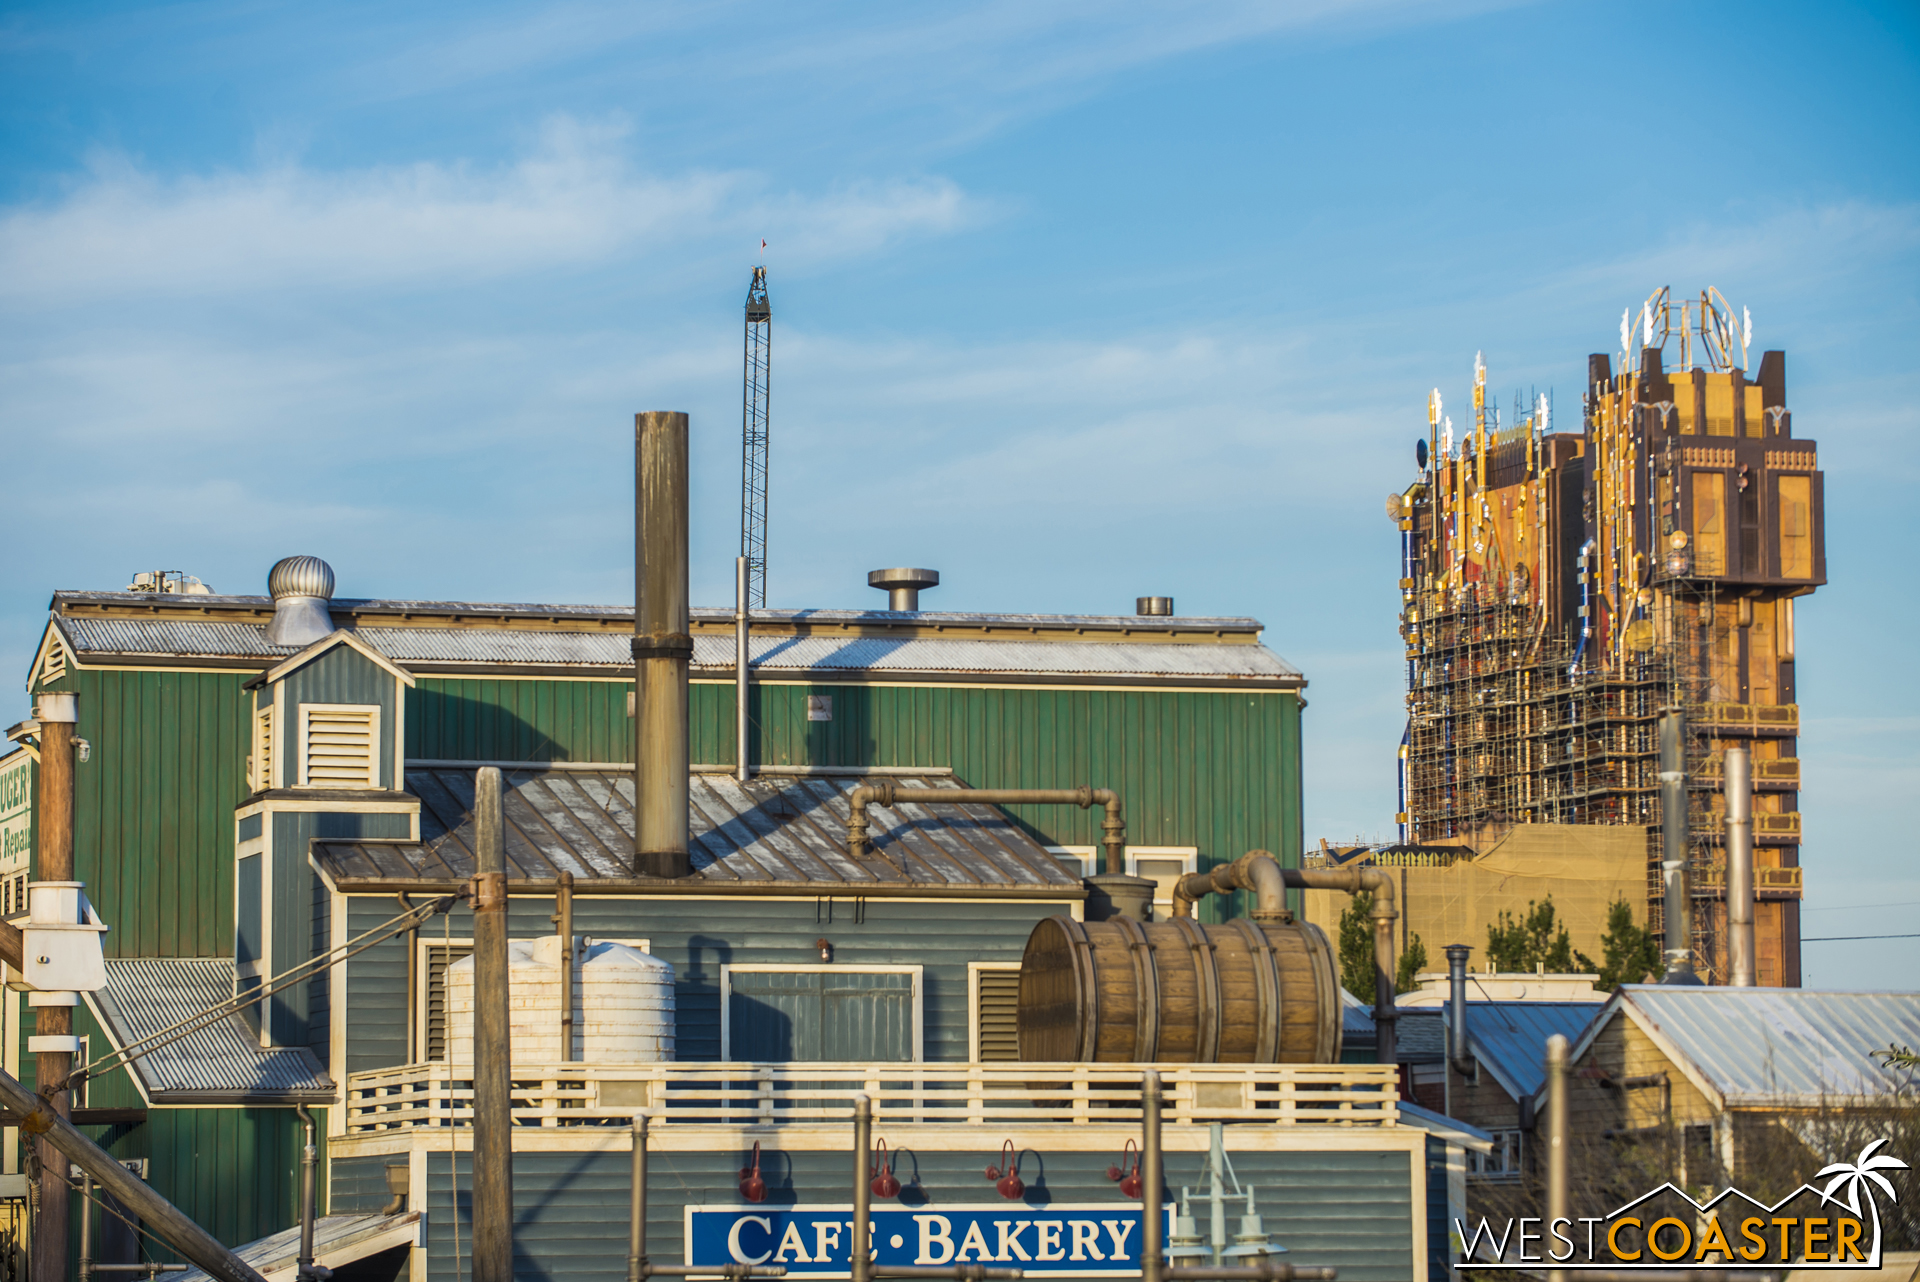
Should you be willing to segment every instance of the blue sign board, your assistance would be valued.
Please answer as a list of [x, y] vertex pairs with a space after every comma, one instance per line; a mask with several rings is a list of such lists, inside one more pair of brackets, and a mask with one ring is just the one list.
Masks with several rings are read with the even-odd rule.
[[[1027, 1277], [1040, 1274], [1091, 1276], [1138, 1274], [1141, 1259], [1142, 1213], [1125, 1203], [1053, 1204], [1038, 1207], [1001, 1201], [995, 1204], [874, 1207], [871, 1214], [873, 1259], [882, 1266], [938, 1266], [969, 1263], [1019, 1267]], [[703, 1266], [737, 1264], [785, 1266], [789, 1277], [842, 1278], [850, 1276], [851, 1207], [847, 1205], [755, 1206], [690, 1206], [686, 1206], [685, 1264]], [[1167, 1207], [1163, 1236], [1171, 1230], [1172, 1207]]]

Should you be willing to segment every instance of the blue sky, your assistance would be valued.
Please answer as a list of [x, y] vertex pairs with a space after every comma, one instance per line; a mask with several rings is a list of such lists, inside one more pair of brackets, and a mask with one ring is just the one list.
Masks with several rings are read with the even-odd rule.
[[[1382, 503], [1408, 479], [1428, 387], [1464, 404], [1477, 350], [1498, 393], [1553, 389], [1561, 424], [1575, 423], [1586, 354], [1615, 346], [1619, 313], [1659, 287], [1716, 288], [1753, 313], [1756, 347], [1786, 349], [1797, 433], [1818, 439], [1827, 476], [1830, 584], [1799, 610], [1809, 937], [1920, 930], [1920, 882], [1909, 800], [1920, 793], [1920, 707], [1908, 656], [1920, 609], [1901, 582], [1920, 434], [1915, 285], [1920, 282], [1920, 24], [1912, 7], [1372, 2], [900, 5], [307, 5], [186, 3], [0, 7], [0, 394], [11, 548], [0, 576], [0, 645], [23, 674], [55, 587], [121, 588], [138, 569], [184, 569], [227, 591], [260, 591], [273, 560], [300, 551], [328, 558], [346, 595], [573, 601], [628, 600], [631, 412], [684, 407], [696, 422], [695, 599], [725, 603], [737, 539], [740, 301], [762, 237], [776, 314], [770, 601], [795, 607], [876, 604], [864, 571], [904, 563], [940, 568], [935, 608], [1111, 612], [1168, 592], [1184, 612], [1257, 615], [1272, 645], [1308, 672], [1308, 838], [1390, 834], [1400, 716], [1395, 535]], [[1808, 945], [1808, 981], [1824, 987], [1913, 985], [1920, 940]]]

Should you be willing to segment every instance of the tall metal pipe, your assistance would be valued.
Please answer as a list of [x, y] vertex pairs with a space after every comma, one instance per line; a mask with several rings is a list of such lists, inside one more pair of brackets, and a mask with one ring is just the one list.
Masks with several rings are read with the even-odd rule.
[[750, 559], [744, 556], [736, 558], [735, 664], [736, 721], [736, 778], [744, 784], [752, 777], [749, 755], [749, 718], [748, 714], [750, 653], [749, 642], [750, 615], [749, 604]]
[[636, 414], [636, 609], [632, 652], [636, 667], [635, 746], [636, 792], [635, 874], [675, 879], [690, 875], [689, 840], [688, 672], [693, 650], [689, 612], [688, 419], [686, 413], [657, 411]]
[[1757, 984], [1755, 942], [1755, 879], [1752, 828], [1751, 752], [1745, 747], [1728, 747], [1724, 755], [1726, 895], [1729, 930], [1729, 984], [1749, 988]]
[[[1547, 1197], [1548, 1243], [1550, 1250], [1553, 1242], [1552, 1230], [1556, 1224], [1568, 1219], [1568, 1119], [1567, 1083], [1569, 1044], [1565, 1036], [1556, 1033], [1547, 1040], [1545, 1058], [1548, 1111]], [[1564, 1282], [1565, 1274], [1558, 1269], [1548, 1272], [1549, 1282]]]
[[473, 1145], [471, 1166], [472, 1246], [472, 1282], [513, 1282], [513, 1201], [510, 1096], [510, 1044], [507, 892], [503, 842], [502, 777], [498, 767], [481, 767], [476, 773], [476, 874], [473, 899], [474, 974]]
[[869, 1282], [871, 1271], [871, 1190], [869, 1182], [871, 1175], [871, 1097], [862, 1091], [854, 1097], [853, 1212], [850, 1246], [850, 1282]]
[[299, 1238], [296, 1275], [298, 1282], [310, 1282], [314, 1279], [330, 1276], [330, 1271], [315, 1270], [314, 1247], [318, 1151], [315, 1118], [304, 1104], [296, 1104], [296, 1112], [303, 1125], [304, 1144], [302, 1153], [299, 1216]]
[[[259, 1273], [48, 1106], [48, 1102], [7, 1073], [0, 1071], [0, 1105], [17, 1115], [23, 1136], [37, 1136], [54, 1154], [62, 1173], [67, 1168], [62, 1156], [76, 1165], [138, 1218], [142, 1225], [212, 1277], [225, 1282], [264, 1282]], [[67, 1255], [62, 1242], [61, 1257]]]
[[1456, 944], [1447, 946], [1444, 951], [1448, 962], [1450, 1019], [1448, 1029], [1448, 1058], [1458, 1072], [1466, 1073], [1470, 1071], [1467, 998], [1467, 964], [1472, 950], [1469, 946]]
[[648, 1116], [639, 1112], [632, 1120], [632, 1146], [630, 1202], [630, 1227], [627, 1282], [642, 1282], [647, 1272], [648, 1158]]
[[[39, 796], [35, 822], [38, 832], [36, 867], [38, 882], [74, 882], [74, 782], [78, 695], [71, 693], [51, 693], [38, 696], [39, 746]], [[47, 1140], [40, 1143], [39, 1207], [33, 1222], [30, 1274], [32, 1282], [66, 1282], [68, 1271], [71, 1190], [67, 1177], [68, 1163]], [[47, 1093], [48, 1104], [63, 1118], [71, 1117], [71, 1092], [65, 1086], [73, 1065], [73, 1012], [78, 993], [35, 992], [29, 998], [36, 1011], [36, 1036], [29, 1040], [35, 1051], [37, 1082]]]
[[574, 1039], [574, 983], [575, 939], [573, 921], [573, 874], [569, 871], [561, 871], [557, 877], [556, 908], [553, 920], [558, 932], [558, 953], [560, 960], [560, 1062], [572, 1062]]
[[1158, 1071], [1148, 1070], [1143, 1074], [1142, 1100], [1143, 1130], [1140, 1161], [1142, 1224], [1141, 1282], [1160, 1282], [1164, 1266], [1162, 1237], [1163, 1221], [1161, 1202], [1163, 1173], [1161, 1103], [1161, 1079]]
[[1661, 787], [1662, 851], [1662, 883], [1664, 927], [1665, 984], [1699, 984], [1692, 962], [1690, 889], [1686, 872], [1689, 840], [1685, 758], [1685, 714], [1680, 708], [1667, 708], [1659, 714], [1659, 779]]

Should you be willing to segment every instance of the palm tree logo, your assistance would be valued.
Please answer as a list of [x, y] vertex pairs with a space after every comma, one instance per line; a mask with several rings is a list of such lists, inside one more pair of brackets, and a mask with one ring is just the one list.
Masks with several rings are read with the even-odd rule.
[[1860, 1198], [1864, 1189], [1874, 1229], [1873, 1258], [1877, 1262], [1879, 1255], [1881, 1225], [1871, 1183], [1878, 1186], [1892, 1202], [1897, 1202], [1897, 1194], [1893, 1186], [1880, 1172], [1884, 1170], [1909, 1170], [1909, 1164], [1897, 1158], [1876, 1153], [1890, 1141], [1883, 1138], [1872, 1143], [1860, 1153], [1855, 1163], [1837, 1163], [1829, 1165], [1817, 1172], [1815, 1179], [1834, 1176], [1820, 1195], [1823, 1202], [1842, 1204], [1834, 1192], [1844, 1185], [1846, 1194], [1844, 1204], [1855, 1217], [1861, 1216]]

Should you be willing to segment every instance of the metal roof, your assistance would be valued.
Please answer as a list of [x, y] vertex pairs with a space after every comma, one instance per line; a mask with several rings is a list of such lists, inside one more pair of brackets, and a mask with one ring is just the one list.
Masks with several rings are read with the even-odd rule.
[[[154, 1104], [223, 1103], [246, 1101], [329, 1101], [335, 1096], [334, 1084], [312, 1052], [304, 1047], [264, 1049], [237, 1014], [139, 1057], [131, 1065]], [[107, 987], [87, 996], [90, 1004], [117, 1047], [157, 1034], [234, 997], [236, 968], [230, 958], [124, 958], [106, 960]]]
[[[324, 1268], [337, 1269], [400, 1245], [417, 1245], [421, 1237], [422, 1215], [409, 1209], [392, 1215], [352, 1214], [317, 1216], [314, 1221], [314, 1262]], [[234, 1249], [236, 1254], [269, 1282], [293, 1282], [301, 1243], [301, 1227], [297, 1225]], [[210, 1275], [197, 1268], [166, 1276], [181, 1282], [210, 1282]]]
[[1623, 1009], [1718, 1107], [1807, 1107], [1894, 1092], [1911, 1081], [1872, 1056], [1892, 1044], [1920, 1046], [1920, 992], [1822, 992], [1799, 989], [1627, 985], [1619, 991], [1574, 1051], [1580, 1055], [1614, 1011]]
[[[788, 622], [912, 624], [919, 630], [944, 626], [1070, 628], [1097, 635], [1126, 624], [1125, 639], [1055, 640], [1019, 637], [756, 632], [751, 639], [751, 663], [764, 675], [851, 674], [911, 675], [943, 673], [1257, 682], [1261, 684], [1301, 685], [1301, 672], [1262, 644], [1192, 641], [1191, 633], [1217, 628], [1243, 632], [1259, 627], [1253, 620], [1175, 620], [1184, 639], [1166, 640], [1131, 620], [1104, 617], [854, 614], [835, 619], [826, 612], [785, 612]], [[530, 607], [524, 612], [552, 626], [489, 626], [483, 621], [457, 627], [383, 627], [365, 617], [341, 621], [369, 647], [401, 666], [412, 668], [568, 668], [611, 673], [631, 668], [630, 636], [622, 631], [566, 629], [567, 616]], [[55, 614], [55, 625], [81, 662], [113, 657], [241, 662], [281, 660], [295, 651], [265, 641], [265, 623], [174, 616], [130, 617]], [[694, 636], [694, 669], [732, 672], [733, 637], [705, 633]]]
[[[1467, 1030], [1470, 1053], [1491, 1072], [1503, 1088], [1515, 1099], [1536, 1093], [1544, 1082], [1544, 1057], [1547, 1038], [1559, 1033], [1574, 1044], [1602, 1010], [1602, 1004], [1589, 1002], [1508, 1001], [1478, 1002], [1467, 1002]], [[1441, 1003], [1441, 1022], [1451, 1020], [1451, 1003]]]
[[[664, 890], [803, 888], [813, 894], [856, 894], [873, 892], [998, 893], [1054, 899], [1079, 898], [1084, 891], [1055, 858], [993, 806], [978, 804], [907, 804], [868, 808], [874, 856], [856, 861], [846, 854], [847, 794], [862, 780], [848, 777], [762, 777], [744, 785], [729, 775], [693, 774], [690, 779], [692, 878], [657, 884]], [[630, 770], [538, 766], [504, 771], [505, 852], [509, 879], [549, 881], [564, 870], [580, 880], [631, 882], [635, 786]], [[474, 873], [472, 814], [475, 768], [415, 765], [406, 771], [407, 790], [421, 799], [421, 841], [313, 841], [314, 859], [338, 887], [349, 890], [464, 880]], [[889, 776], [904, 787], [960, 789], [955, 779], [932, 776]]]

